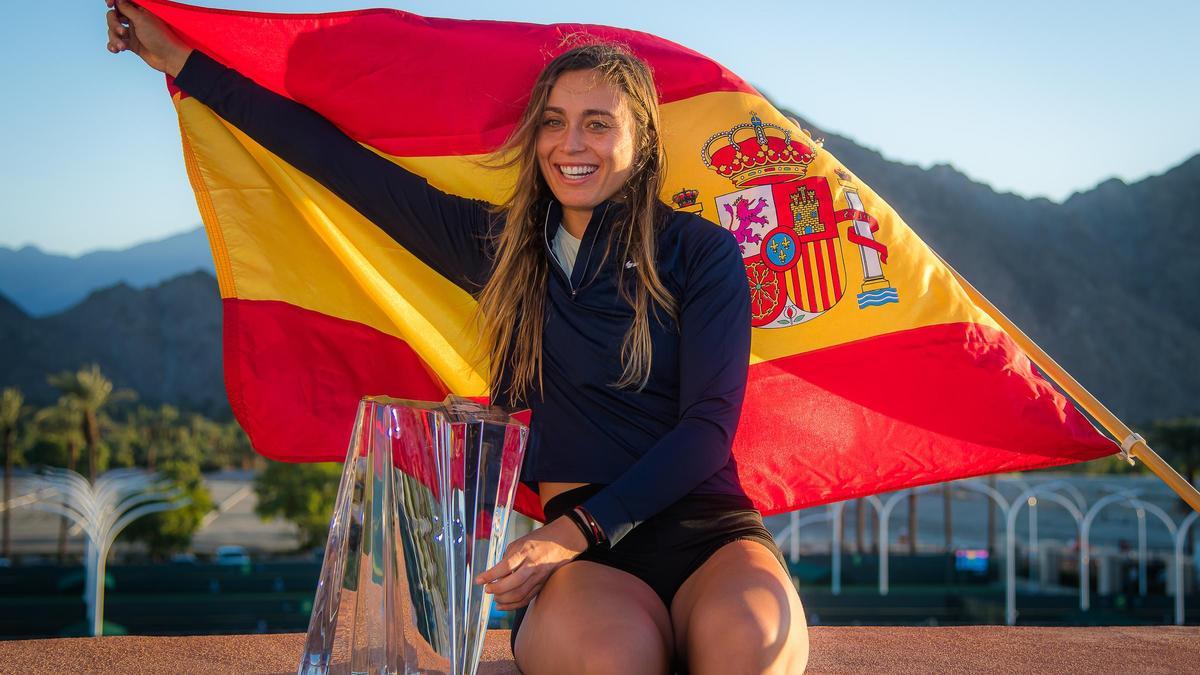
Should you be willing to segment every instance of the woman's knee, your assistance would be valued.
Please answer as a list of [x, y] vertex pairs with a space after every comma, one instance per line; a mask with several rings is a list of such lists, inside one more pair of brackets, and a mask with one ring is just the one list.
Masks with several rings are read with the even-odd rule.
[[517, 638], [516, 660], [523, 673], [530, 675], [545, 673], [613, 674], [618, 673], [665, 673], [669, 662], [668, 648], [653, 620], [634, 606], [622, 615], [577, 606], [566, 609], [561, 605], [552, 608], [545, 604], [536, 619], [537, 627], [526, 633], [530, 615], [526, 619]]
[[585, 630], [573, 644], [578, 652], [578, 668], [564, 668], [561, 672], [575, 672], [598, 675], [607, 674], [644, 673], [658, 675], [666, 673], [669, 666], [670, 656], [668, 649], [653, 623], [648, 617], [635, 615], [618, 622], [611, 622], [608, 626], [597, 625], [594, 630]]
[[[743, 672], [792, 674], [802, 672], [808, 662], [809, 644], [807, 624], [802, 605], [795, 589], [764, 579], [762, 584], [747, 588], [715, 590], [695, 604], [687, 623], [687, 655], [693, 673]], [[754, 576], [750, 570], [743, 578]]]
[[[555, 572], [528, 609], [516, 639], [515, 654], [517, 664], [526, 675], [539, 675], [543, 673], [666, 673], [672, 647], [669, 641], [669, 618], [664, 607], [647, 606], [647, 598], [639, 580], [622, 572], [590, 563], [572, 563]], [[661, 616], [655, 616], [655, 609], [661, 609]]]
[[769, 615], [747, 611], [707, 612], [695, 618], [689, 630], [687, 651], [692, 673], [701, 674], [712, 673], [749, 672], [776, 675], [792, 675], [803, 672], [808, 660], [809, 647], [807, 626], [802, 614], [798, 618], [791, 612]]

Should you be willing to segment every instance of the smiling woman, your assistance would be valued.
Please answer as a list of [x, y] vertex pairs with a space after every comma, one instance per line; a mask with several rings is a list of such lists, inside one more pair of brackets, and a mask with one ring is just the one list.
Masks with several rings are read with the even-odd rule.
[[[549, 62], [533, 83], [529, 103], [510, 138], [494, 155], [516, 171], [517, 183], [505, 202], [496, 206], [447, 194], [361, 145], [309, 108], [274, 93], [188, 45], [151, 14], [124, 0], [108, 15], [110, 52], [134, 51], [153, 67], [174, 76], [174, 84], [292, 166], [321, 183], [432, 268], [476, 294], [493, 401], [532, 409], [530, 444], [521, 479], [537, 483], [547, 525], [510, 543], [501, 562], [477, 576], [501, 609], [519, 609], [512, 634], [515, 659], [524, 672], [799, 672], [807, 661], [807, 631], [800, 601], [777, 546], [739, 482], [731, 451], [745, 393], [750, 345], [750, 298], [741, 252], [731, 233], [685, 211], [674, 211], [661, 201], [665, 166], [656, 89], [649, 66], [619, 45], [600, 43], [568, 48]], [[551, 234], [561, 228], [578, 239], [583, 260], [568, 273], [554, 262]]]
[[563, 207], [563, 224], [572, 236], [581, 239], [592, 210], [608, 196], [616, 194], [627, 184], [634, 167], [635, 148], [634, 121], [624, 96], [593, 69], [564, 72], [555, 83], [543, 111], [541, 126], [537, 136], [537, 154], [540, 168]]
[[[548, 523], [574, 521], [588, 546], [569, 562], [533, 535], [513, 542], [501, 563], [479, 575], [502, 609], [517, 609], [511, 639], [516, 660], [526, 673], [555, 672], [574, 662], [573, 671], [661, 672], [671, 663], [700, 672], [750, 668], [759, 672], [798, 672], [808, 656], [803, 611], [777, 546], [738, 483], [729, 450], [744, 394], [748, 353], [748, 292], [736, 242], [698, 218], [669, 210], [660, 200], [665, 170], [657, 97], [650, 68], [617, 45], [594, 44], [571, 49], [550, 62], [535, 82], [529, 103], [510, 140], [498, 151], [520, 175], [515, 191], [498, 211], [506, 220], [497, 238], [497, 264], [478, 298], [493, 363], [512, 364], [492, 386], [523, 402], [529, 390], [551, 396], [533, 403], [535, 435], [526, 462], [538, 489]], [[647, 406], [657, 433], [634, 465], [615, 463], [606, 443], [580, 443], [580, 433], [608, 410], [620, 411], [597, 430], [601, 437], [617, 434]], [[546, 271], [551, 229], [582, 240], [583, 265], [551, 266], [550, 283]], [[545, 246], [528, 247], [529, 234], [541, 230]], [[593, 262], [592, 250], [601, 239], [605, 243], [599, 264]]]

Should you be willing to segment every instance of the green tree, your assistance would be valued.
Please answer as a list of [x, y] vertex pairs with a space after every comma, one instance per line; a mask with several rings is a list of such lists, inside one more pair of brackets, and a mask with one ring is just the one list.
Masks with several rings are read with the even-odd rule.
[[[75, 471], [79, 448], [84, 444], [83, 435], [82, 412], [74, 399], [62, 397], [56, 405], [41, 409], [34, 417], [37, 441], [32, 444], [27, 454], [30, 461], [34, 463], [65, 467], [68, 471]], [[60, 528], [58, 538], [58, 561], [60, 565], [64, 563], [67, 530], [70, 522], [64, 515], [60, 521]]]
[[161, 455], [156, 471], [166, 478], [190, 500], [189, 504], [181, 508], [147, 515], [131, 523], [123, 534], [126, 539], [145, 543], [151, 556], [160, 560], [171, 553], [188, 549], [196, 532], [200, 529], [207, 514], [213, 510], [213, 501], [210, 493], [203, 482], [196, 449], [187, 445], [177, 445]]
[[3, 447], [5, 466], [3, 489], [3, 500], [4, 504], [3, 519], [2, 556], [6, 558], [10, 557], [10, 504], [12, 493], [12, 478], [15, 462], [17, 431], [26, 411], [23, 395], [19, 389], [11, 387], [4, 389], [0, 396], [0, 443]]
[[188, 415], [186, 433], [191, 443], [199, 449], [198, 460], [203, 470], [210, 471], [221, 469], [227, 466], [224, 460], [223, 453], [224, 438], [222, 425], [198, 414]]
[[254, 488], [258, 501], [254, 512], [265, 520], [275, 517], [280, 517], [291, 522], [297, 526], [301, 540], [301, 548], [309, 548], [323, 544], [326, 538], [341, 474], [341, 465], [336, 463], [297, 463], [269, 462], [266, 469], [259, 473], [254, 482]]
[[1180, 471], [1185, 479], [1193, 485], [1197, 485], [1197, 474], [1200, 469], [1200, 417], [1185, 417], [1174, 419], [1155, 421], [1147, 432], [1148, 444], [1157, 451]]
[[135, 429], [137, 442], [134, 454], [134, 462], [151, 470], [156, 470], [160, 449], [175, 445], [180, 423], [180, 412], [176, 407], [169, 404], [160, 404], [157, 408], [140, 404], [127, 420], [127, 424]]
[[63, 397], [71, 401], [82, 413], [82, 431], [88, 451], [89, 465], [89, 481], [94, 484], [99, 470], [101, 437], [99, 420], [100, 413], [105, 407], [122, 399], [133, 398], [133, 393], [125, 390], [114, 393], [112, 382], [102, 374], [98, 365], [94, 364], [74, 372], [66, 371], [48, 377], [48, 382], [62, 393]]
[[137, 458], [142, 445], [140, 432], [134, 425], [117, 421], [104, 414], [100, 419], [101, 428], [104, 429], [104, 445], [108, 449], [107, 464], [108, 469], [119, 468], [132, 468], [140, 465]]
[[73, 470], [80, 450], [84, 444], [80, 431], [77, 416], [66, 409], [56, 405], [38, 410], [33, 417], [33, 426], [24, 445], [23, 458], [28, 466], [52, 466]]
[[235, 420], [220, 424], [218, 440], [214, 457], [221, 467], [232, 468], [250, 469], [261, 463], [261, 458], [255, 453], [247, 435]]

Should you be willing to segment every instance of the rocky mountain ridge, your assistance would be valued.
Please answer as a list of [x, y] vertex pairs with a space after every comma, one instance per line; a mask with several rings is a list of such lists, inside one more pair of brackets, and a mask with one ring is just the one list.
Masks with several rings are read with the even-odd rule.
[[94, 251], [77, 257], [46, 253], [31, 245], [16, 249], [0, 247], [0, 292], [32, 316], [47, 316], [67, 309], [81, 301], [92, 291], [122, 282], [136, 288], [143, 288], [194, 270], [214, 271], [204, 229], [198, 227], [188, 231], [123, 249]]

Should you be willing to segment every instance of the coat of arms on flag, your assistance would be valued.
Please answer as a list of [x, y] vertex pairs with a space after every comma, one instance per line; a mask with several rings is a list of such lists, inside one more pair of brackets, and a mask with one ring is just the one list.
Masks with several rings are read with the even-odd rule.
[[841, 169], [836, 173], [846, 207], [835, 211], [834, 196], [826, 176], [805, 176], [819, 149], [793, 137], [790, 129], [763, 122], [753, 111], [749, 121], [711, 135], [700, 152], [705, 166], [731, 181], [738, 190], [716, 197], [718, 223], [734, 235], [741, 249], [752, 296], [752, 323], [757, 328], [785, 328], [818, 318], [841, 300], [849, 284], [840, 226], [847, 221], [846, 244], [857, 248], [863, 276], [857, 296], [859, 310], [900, 301], [897, 290], [885, 278], [882, 266], [887, 260], [887, 246], [873, 238], [879, 224], [864, 210], [851, 174]]

